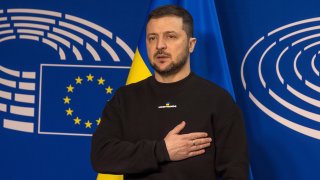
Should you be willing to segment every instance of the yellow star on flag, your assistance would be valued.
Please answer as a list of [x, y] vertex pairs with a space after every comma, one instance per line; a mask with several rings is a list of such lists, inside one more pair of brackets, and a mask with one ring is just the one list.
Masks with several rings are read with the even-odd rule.
[[80, 122], [82, 120], [78, 117], [77, 116], [74, 120], [76, 125], [77, 124], [80, 125]]
[[70, 104], [71, 99], [67, 96], [64, 98], [63, 97], [64, 103], [65, 104]]
[[113, 87], [112, 89], [109, 85], [108, 88], [105, 89], [107, 94], [112, 94]]
[[69, 108], [69, 109], [66, 110], [67, 114], [68, 115], [72, 116], [73, 110]]
[[104, 85], [105, 79], [104, 80], [101, 76], [100, 79], [96, 80], [98, 81], [98, 85]]
[[68, 87], [66, 87], [68, 91], [69, 92], [73, 92], [74, 87], [70, 84]]
[[93, 81], [94, 76], [91, 75], [91, 73], [87, 76], [85, 77], [87, 77], [87, 81]]
[[82, 84], [82, 80], [84, 80], [79, 77], [81, 76], [78, 76], [75, 80], [77, 85], [78, 84]]
[[91, 128], [92, 123], [88, 120], [85, 124], [86, 128]]
[[99, 125], [101, 121], [101, 119], [100, 117], [97, 121], [96, 119], [97, 125]]

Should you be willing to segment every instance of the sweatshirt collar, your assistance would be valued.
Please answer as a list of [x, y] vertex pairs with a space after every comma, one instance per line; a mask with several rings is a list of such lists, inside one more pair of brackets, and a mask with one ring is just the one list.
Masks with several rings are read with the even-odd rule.
[[183, 79], [179, 81], [171, 83], [162, 83], [157, 81], [154, 76], [151, 76], [149, 79], [149, 81], [151, 85], [157, 93], [172, 94], [178, 93], [177, 92], [182, 90], [187, 86], [191, 79], [195, 76], [193, 72], [189, 72], [191, 73]]

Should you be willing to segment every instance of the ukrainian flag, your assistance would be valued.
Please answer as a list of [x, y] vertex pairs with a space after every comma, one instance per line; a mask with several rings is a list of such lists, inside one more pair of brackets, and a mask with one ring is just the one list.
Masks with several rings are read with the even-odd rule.
[[[228, 65], [225, 52], [216, 11], [214, 1], [212, 0], [153, 0], [149, 8], [149, 12], [157, 7], [170, 4], [181, 6], [189, 11], [193, 17], [194, 21], [194, 35], [197, 39], [197, 43], [194, 51], [191, 56], [191, 67], [192, 71], [206, 79], [216, 83], [225, 89], [235, 98]], [[148, 61], [145, 38], [146, 39], [145, 27], [139, 41], [127, 81], [127, 84], [134, 83], [145, 79], [153, 74], [153, 71]], [[99, 174], [97, 180], [122, 180], [124, 176], [118, 175]]]

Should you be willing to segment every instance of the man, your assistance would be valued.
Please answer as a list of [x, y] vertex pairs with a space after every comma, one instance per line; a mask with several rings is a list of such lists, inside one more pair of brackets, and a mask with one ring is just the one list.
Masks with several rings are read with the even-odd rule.
[[92, 145], [92, 163], [95, 170], [100, 173], [123, 174], [125, 179], [180, 180], [212, 180], [220, 178], [225, 179], [248, 179], [248, 160], [244, 128], [240, 111], [226, 91], [212, 83], [197, 76], [190, 71], [190, 56], [196, 44], [196, 40], [193, 36], [193, 21], [191, 15], [185, 10], [179, 7], [169, 5], [160, 7], [151, 12], [148, 18], [146, 30], [146, 41], [148, 57], [151, 65], [155, 71], [154, 76], [150, 77], [143, 81], [120, 88], [109, 102], [103, 112], [101, 123], [93, 136]]

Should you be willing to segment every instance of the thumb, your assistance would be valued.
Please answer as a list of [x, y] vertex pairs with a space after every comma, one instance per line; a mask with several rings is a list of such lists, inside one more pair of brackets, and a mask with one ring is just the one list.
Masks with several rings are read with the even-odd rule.
[[179, 124], [168, 133], [171, 134], [177, 134], [182, 130], [183, 130], [186, 124], [185, 121], [183, 121]]

